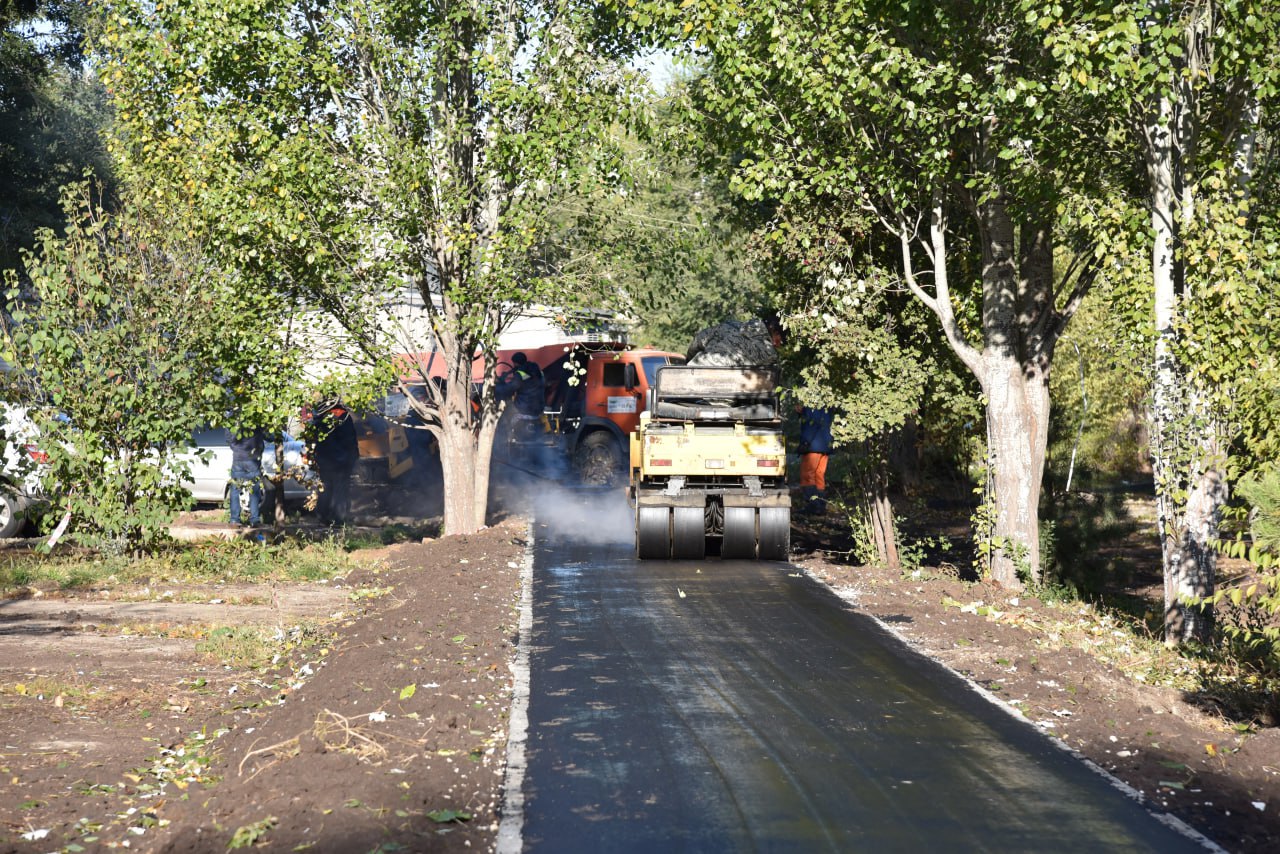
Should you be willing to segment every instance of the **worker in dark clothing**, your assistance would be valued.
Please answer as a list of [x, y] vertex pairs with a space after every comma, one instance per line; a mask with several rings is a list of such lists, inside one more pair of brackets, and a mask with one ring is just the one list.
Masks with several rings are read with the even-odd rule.
[[351, 479], [359, 456], [356, 427], [352, 414], [338, 401], [319, 406], [313, 413], [308, 433], [313, 449], [313, 458], [322, 486], [316, 509], [317, 516], [323, 524], [343, 524], [349, 520]]
[[227, 430], [228, 443], [232, 453], [232, 462], [230, 472], [229, 499], [231, 524], [242, 525], [242, 490], [248, 493], [248, 525], [255, 528], [261, 524], [260, 511], [263, 493], [262, 478], [262, 458], [265, 442], [265, 431], [261, 428], [242, 429], [238, 431]]
[[825, 474], [829, 455], [833, 446], [831, 430], [833, 415], [826, 409], [803, 407], [801, 411], [800, 438], [799, 451], [801, 455], [800, 480], [801, 494], [805, 502], [800, 512], [825, 513], [826, 505]]
[[544, 375], [539, 365], [529, 360], [524, 352], [516, 352], [511, 356], [512, 370], [499, 385], [496, 391], [498, 399], [511, 399], [510, 415], [504, 415], [505, 431], [509, 445], [508, 451], [518, 453], [524, 463], [539, 471], [545, 462], [544, 436], [550, 429], [544, 413], [546, 402]]
[[498, 385], [496, 393], [500, 400], [511, 399], [515, 419], [511, 424], [511, 429], [523, 442], [549, 430], [544, 413], [546, 401], [544, 373], [537, 364], [529, 360], [523, 352], [516, 352], [511, 356], [512, 370]]
[[513, 375], [509, 381], [514, 385], [513, 391], [514, 403], [519, 414], [534, 418], [542, 418], [545, 404], [545, 380], [541, 368], [535, 363], [530, 361], [522, 351], [512, 355]]

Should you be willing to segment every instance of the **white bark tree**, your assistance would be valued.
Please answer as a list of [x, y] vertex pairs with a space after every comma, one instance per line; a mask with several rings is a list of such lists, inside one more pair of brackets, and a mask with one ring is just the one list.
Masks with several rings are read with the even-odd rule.
[[1262, 259], [1250, 258], [1263, 244], [1251, 230], [1258, 214], [1251, 202], [1254, 154], [1263, 96], [1274, 99], [1278, 80], [1272, 59], [1280, 41], [1280, 12], [1273, 5], [1245, 0], [1163, 0], [1128, 4], [1080, 3], [1049, 31], [1046, 47], [1057, 52], [1071, 51], [1093, 70], [1091, 86], [1118, 122], [1129, 124], [1145, 158], [1146, 194], [1134, 193], [1148, 215], [1153, 314], [1151, 440], [1164, 579], [1165, 637], [1169, 643], [1210, 638], [1213, 610], [1200, 604], [1214, 593], [1220, 522], [1228, 498], [1229, 444], [1243, 426], [1234, 411], [1258, 362], [1240, 348], [1245, 342], [1260, 343], [1259, 318], [1247, 314], [1268, 288], [1257, 280]]
[[841, 220], [842, 205], [858, 205], [900, 245], [902, 285], [935, 314], [942, 339], [977, 379], [985, 396], [990, 506], [980, 520], [979, 542], [995, 580], [1012, 587], [1040, 578], [1039, 505], [1049, 418], [1048, 380], [1057, 340], [1097, 273], [1090, 223], [1072, 213], [1099, 203], [1097, 189], [1113, 170], [1091, 138], [1100, 131], [1072, 88], [1058, 85], [1066, 58], [1042, 52], [1038, 22], [1015, 2], [882, 4], [866, 2], [812, 3], [772, 0], [742, 8], [710, 3], [654, 4], [666, 10], [677, 31], [695, 35], [708, 56], [702, 102], [743, 150], [735, 184], [747, 198], [776, 202], [817, 219]]

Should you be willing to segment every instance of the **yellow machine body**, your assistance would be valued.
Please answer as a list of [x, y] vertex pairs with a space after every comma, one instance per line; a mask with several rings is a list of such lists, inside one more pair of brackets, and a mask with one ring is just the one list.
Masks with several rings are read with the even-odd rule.
[[[638, 431], [632, 434], [632, 468], [637, 471], [640, 479], [665, 476], [710, 477], [740, 477], [750, 475], [766, 477], [786, 477], [786, 454], [781, 435], [775, 431], [753, 431], [742, 423], [711, 425], [690, 422], [682, 425], [664, 425], [659, 427], [650, 423], [643, 423]], [[648, 421], [647, 413], [641, 416], [642, 422]]]

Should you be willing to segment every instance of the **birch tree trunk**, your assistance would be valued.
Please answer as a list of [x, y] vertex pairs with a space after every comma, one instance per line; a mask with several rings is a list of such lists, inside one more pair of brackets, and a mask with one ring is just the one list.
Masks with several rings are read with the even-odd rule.
[[[1152, 452], [1164, 586], [1164, 633], [1166, 644], [1210, 640], [1213, 627], [1213, 607], [1192, 602], [1213, 596], [1216, 582], [1216, 542], [1229, 491], [1225, 474], [1226, 444], [1206, 389], [1198, 387], [1179, 357], [1181, 310], [1197, 298], [1178, 250], [1179, 231], [1195, 227], [1196, 201], [1190, 173], [1197, 156], [1198, 141], [1194, 119], [1197, 108], [1198, 65], [1203, 59], [1199, 18], [1191, 20], [1187, 33], [1187, 54], [1192, 72], [1157, 98], [1146, 127], [1147, 152], [1153, 244], [1152, 255], [1155, 324], [1154, 381], [1151, 417]], [[1258, 115], [1256, 99], [1248, 96], [1242, 105], [1233, 162], [1243, 204], [1247, 204]]]

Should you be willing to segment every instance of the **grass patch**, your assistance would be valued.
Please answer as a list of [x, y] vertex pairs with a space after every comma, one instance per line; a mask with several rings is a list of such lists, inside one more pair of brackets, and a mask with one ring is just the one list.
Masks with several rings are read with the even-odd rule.
[[277, 545], [263, 545], [246, 541], [216, 541], [175, 544], [156, 553], [144, 556], [117, 555], [74, 549], [47, 555], [35, 553], [6, 554], [0, 557], [0, 593], [11, 595], [31, 587], [77, 590], [124, 584], [166, 583], [290, 583], [327, 580], [342, 576], [358, 566], [341, 540], [332, 539], [309, 543], [288, 541]]
[[407, 542], [418, 542], [425, 538], [436, 538], [440, 536], [441, 526], [439, 521], [414, 525], [396, 524], [385, 525], [377, 531], [355, 530], [343, 530], [330, 541], [348, 552], [382, 547]]
[[332, 639], [318, 624], [308, 622], [285, 629], [259, 626], [224, 626], [213, 629], [195, 645], [197, 652], [215, 658], [222, 664], [243, 669], [262, 670], [276, 665], [289, 653], [318, 646]]
[[989, 619], [995, 619], [1037, 634], [1036, 645], [1049, 648], [1074, 648], [1115, 667], [1137, 682], [1188, 690], [1195, 682], [1195, 663], [1178, 650], [1168, 648], [1143, 620], [1090, 603], [1065, 599], [1045, 601], [1046, 609], [1041, 615], [1032, 616], [1020, 609], [987, 615]]
[[1015, 626], [1036, 636], [1032, 642], [1038, 647], [1053, 649], [1071, 648], [1079, 650], [1118, 669], [1137, 682], [1187, 690], [1195, 685], [1197, 664], [1187, 655], [1188, 651], [1168, 648], [1144, 621], [1083, 601], [1043, 599], [1045, 607], [1038, 612], [1014, 604], [987, 605], [980, 601], [965, 603], [946, 597], [942, 604], [985, 617], [989, 620]]
[[43, 701], [57, 701], [69, 708], [84, 710], [90, 710], [99, 706], [114, 706], [125, 702], [129, 696], [128, 692], [106, 690], [82, 683], [77, 683], [46, 677], [40, 677], [23, 682], [12, 682], [0, 683], [0, 696], [15, 696], [28, 697]]

